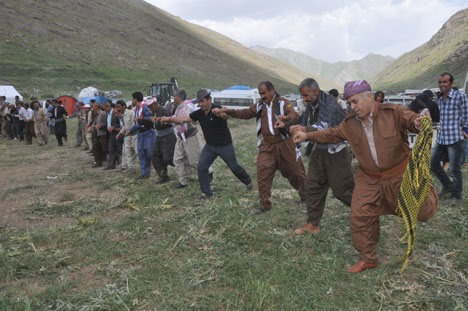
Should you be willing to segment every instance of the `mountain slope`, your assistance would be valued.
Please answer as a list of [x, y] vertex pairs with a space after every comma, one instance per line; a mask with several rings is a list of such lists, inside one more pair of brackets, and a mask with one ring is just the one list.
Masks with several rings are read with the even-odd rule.
[[[309, 74], [274, 59], [251, 51], [240, 44], [211, 30], [183, 21], [141, 0], [110, 0], [106, 1], [74, 0], [59, 2], [52, 0], [35, 1], [31, 0], [4, 0], [0, 16], [0, 66], [2, 70], [1, 83], [12, 83], [20, 90], [32, 96], [39, 88], [43, 94], [77, 93], [78, 89], [91, 85], [106, 89], [122, 89], [126, 95], [133, 90], [141, 90], [151, 82], [167, 81], [171, 75], [177, 77], [180, 85], [192, 92], [201, 87], [221, 88], [240, 83], [256, 86], [259, 81], [270, 80], [284, 91], [295, 90], [296, 85]], [[322, 80], [324, 84], [332, 85], [329, 81]]]
[[268, 55], [309, 73], [320, 76], [326, 79], [334, 82], [338, 84], [342, 87], [346, 81], [361, 79], [370, 80], [379, 72], [391, 64], [395, 59], [391, 57], [374, 54], [369, 54], [360, 60], [356, 60], [348, 62], [342, 62], [330, 63], [322, 60], [316, 59], [306, 54], [287, 49], [281, 48], [272, 49], [259, 46], [253, 46], [252, 50]]
[[379, 88], [389, 90], [402, 90], [406, 88], [422, 88], [437, 87], [437, 80], [440, 73], [447, 71], [453, 74], [455, 78], [455, 85], [463, 85], [466, 73], [468, 69], [468, 8], [454, 14], [430, 40], [424, 44], [399, 58], [391, 65], [383, 71], [378, 74], [373, 80], [373, 84]]

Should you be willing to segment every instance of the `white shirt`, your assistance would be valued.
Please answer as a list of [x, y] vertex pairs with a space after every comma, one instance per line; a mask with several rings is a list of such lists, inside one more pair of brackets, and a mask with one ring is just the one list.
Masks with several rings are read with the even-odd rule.
[[273, 135], [274, 137], [275, 133], [273, 128], [272, 117], [272, 112], [273, 102], [276, 96], [275, 94], [275, 96], [269, 104], [264, 103], [267, 108], [268, 123], [270, 132], [272, 136]]
[[25, 119], [26, 111], [24, 108], [25, 107], [21, 107], [18, 112], [19, 118], [19, 120], [23, 120]]
[[32, 119], [33, 115], [33, 110], [30, 108], [29, 107], [26, 111], [26, 112], [24, 116], [25, 120], [30, 121]]

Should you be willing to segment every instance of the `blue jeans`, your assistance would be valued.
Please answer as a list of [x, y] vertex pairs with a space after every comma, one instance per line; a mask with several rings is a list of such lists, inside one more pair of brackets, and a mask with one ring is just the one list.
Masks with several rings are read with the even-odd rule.
[[[444, 145], [436, 144], [436, 145], [432, 152], [431, 159], [431, 170], [435, 176], [439, 179], [443, 186], [443, 188], [449, 190], [451, 193], [451, 197], [459, 199], [461, 198], [463, 181], [462, 178], [462, 174], [460, 166], [460, 158], [461, 158], [464, 146], [464, 142], [465, 141], [461, 140], [451, 145]], [[448, 154], [448, 157], [450, 165], [449, 169], [451, 180], [443, 169], [440, 163], [445, 155], [443, 154]]]
[[206, 144], [202, 150], [200, 156], [198, 164], [198, 177], [201, 190], [205, 195], [212, 196], [213, 194], [210, 185], [208, 170], [211, 165], [219, 155], [223, 160], [233, 173], [240, 181], [246, 185], [251, 184], [251, 178], [244, 168], [237, 163], [237, 161], [233, 145], [231, 144], [223, 146], [217, 147]]
[[146, 176], [150, 176], [152, 150], [156, 140], [155, 130], [151, 129], [137, 134], [137, 142], [138, 156], [140, 164], [141, 170], [141, 175]]

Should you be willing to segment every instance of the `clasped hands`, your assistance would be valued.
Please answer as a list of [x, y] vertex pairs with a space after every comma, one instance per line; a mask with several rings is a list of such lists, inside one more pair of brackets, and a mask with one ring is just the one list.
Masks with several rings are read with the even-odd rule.
[[[301, 125], [291, 125], [289, 129], [290, 134], [292, 134], [292, 138], [295, 144], [303, 141], [306, 140], [306, 127]], [[285, 123], [290, 120], [287, 116], [281, 115], [280, 115], [274, 125], [275, 128], [285, 128]]]

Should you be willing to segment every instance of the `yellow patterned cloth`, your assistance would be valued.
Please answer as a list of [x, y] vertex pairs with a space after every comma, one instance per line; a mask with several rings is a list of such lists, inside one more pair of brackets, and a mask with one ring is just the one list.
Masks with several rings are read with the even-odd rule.
[[421, 122], [420, 131], [413, 148], [409, 160], [398, 195], [398, 203], [397, 214], [403, 218], [407, 232], [402, 238], [403, 241], [407, 237], [408, 248], [404, 260], [404, 264], [402, 268], [401, 273], [405, 270], [408, 264], [410, 256], [415, 246], [416, 230], [417, 221], [420, 209], [422, 205], [429, 193], [431, 179], [430, 170], [431, 143], [433, 134], [431, 121], [428, 117], [424, 117]]

